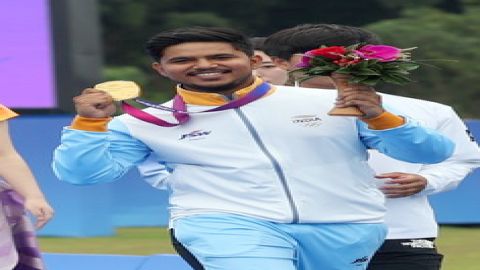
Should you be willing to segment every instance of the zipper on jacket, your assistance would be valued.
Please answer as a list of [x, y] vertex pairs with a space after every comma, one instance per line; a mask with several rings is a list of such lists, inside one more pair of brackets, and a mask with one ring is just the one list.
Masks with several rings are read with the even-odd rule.
[[292, 213], [292, 223], [298, 223], [299, 219], [298, 209], [295, 204], [290, 190], [287, 183], [286, 178], [282, 169], [279, 163], [267, 149], [261, 139], [257, 132], [251, 123], [245, 115], [239, 108], [235, 108], [234, 110], [243, 122], [252, 136], [254, 140], [266, 157], [270, 160], [281, 183], [288, 200]]

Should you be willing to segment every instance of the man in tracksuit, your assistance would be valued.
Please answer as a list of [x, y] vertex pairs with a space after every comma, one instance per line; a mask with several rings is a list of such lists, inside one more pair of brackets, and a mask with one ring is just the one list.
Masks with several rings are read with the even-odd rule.
[[[71, 125], [63, 130], [61, 145], [55, 150], [53, 167], [56, 174], [61, 180], [80, 185], [115, 181], [152, 153], [172, 171], [169, 177], [171, 225], [178, 240], [195, 256], [205, 269], [245, 270], [252, 269], [304, 270], [323, 269], [365, 269], [370, 257], [381, 244], [385, 236], [383, 196], [375, 185], [374, 173], [367, 164], [367, 148], [373, 148], [394, 158], [411, 162], [436, 163], [448, 158], [454, 150], [454, 145], [450, 140], [434, 131], [420, 126], [416, 121], [385, 110], [377, 93], [370, 87], [355, 85], [336, 101], [336, 93], [270, 85], [253, 76], [252, 69], [258, 61], [247, 38], [234, 30], [215, 28], [184, 28], [159, 33], [147, 42], [147, 50], [154, 60], [152, 67], [160, 74], [178, 83], [176, 98], [165, 104], [111, 118], [116, 108], [111, 96], [105, 92], [89, 88], [74, 98], [77, 114]], [[327, 116], [333, 102], [339, 107], [355, 105], [365, 114], [360, 118]]]
[[[369, 164], [377, 174], [378, 186], [387, 197], [385, 223], [389, 229], [386, 240], [373, 257], [367, 270], [440, 270], [443, 255], [437, 252], [435, 242], [438, 232], [438, 228], [433, 210], [428, 201], [428, 195], [450, 190], [454, 188], [471, 172], [480, 166], [480, 150], [464, 123], [450, 106], [429, 101], [381, 93], [384, 106], [392, 106], [403, 115], [420, 121], [423, 125], [436, 130], [453, 140], [456, 145], [455, 152], [449, 159], [433, 165], [405, 162], [391, 158], [373, 149], [370, 152]], [[380, 44], [380, 39], [374, 34], [364, 29], [345, 25], [325, 24], [303, 24], [281, 30], [269, 36], [264, 43], [264, 49], [273, 57], [276, 64], [287, 70], [295, 69], [304, 52], [324, 46], [349, 46], [361, 43]], [[316, 91], [335, 91], [335, 86], [329, 77], [319, 76], [303, 82], [300, 86], [311, 88]]]

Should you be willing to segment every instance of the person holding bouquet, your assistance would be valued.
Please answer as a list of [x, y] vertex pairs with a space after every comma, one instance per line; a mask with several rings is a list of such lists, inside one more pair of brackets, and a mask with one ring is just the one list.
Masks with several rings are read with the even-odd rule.
[[7, 120], [18, 115], [0, 103], [0, 256], [0, 270], [12, 270], [31, 269], [40, 270], [45, 269], [37, 244], [35, 235], [35, 231], [25, 210], [27, 210], [36, 217], [36, 228], [40, 228], [46, 224], [53, 216], [53, 209], [46, 200], [28, 166], [22, 158], [16, 151], [12, 144], [8, 130], [8, 125]]
[[[385, 219], [388, 230], [387, 239], [371, 260], [368, 270], [437, 270], [441, 268], [442, 255], [438, 253], [434, 241], [437, 236], [438, 230], [433, 211], [427, 200], [428, 195], [453, 189], [473, 170], [480, 166], [480, 154], [478, 146], [462, 121], [450, 106], [428, 101], [380, 93], [385, 106], [394, 108], [403, 115], [418, 119], [428, 127], [443, 133], [456, 143], [455, 153], [448, 159], [438, 164], [414, 164], [393, 159], [374, 150], [370, 150], [369, 164], [376, 172], [380, 188], [387, 198], [386, 202], [387, 212]], [[360, 28], [343, 25], [321, 24], [304, 24], [279, 31], [269, 36], [265, 43], [265, 50], [274, 60], [279, 65], [290, 70], [305, 68], [305, 62], [310, 60], [304, 53], [323, 47], [332, 48], [338, 52], [340, 46], [346, 47], [358, 44], [381, 44], [379, 39], [375, 34]], [[336, 86], [330, 76], [312, 76], [300, 84], [304, 87], [321, 89], [331, 92]]]
[[147, 42], [147, 50], [152, 58], [154, 71], [177, 83], [177, 95], [169, 102], [140, 110], [122, 103], [128, 113], [111, 118], [116, 109], [108, 88], [87, 88], [74, 99], [77, 115], [70, 126], [64, 128], [60, 144], [54, 152], [53, 170], [60, 180], [80, 185], [116, 181], [152, 153], [172, 170], [167, 183], [171, 189], [170, 206], [171, 225], [176, 238], [208, 270], [238, 270], [261, 269], [294, 270], [335, 269], [365, 269], [369, 258], [382, 242], [386, 232], [381, 220], [384, 214], [383, 197], [374, 184], [373, 172], [366, 164], [367, 148], [375, 148], [393, 157], [411, 162], [434, 163], [446, 160], [454, 150], [454, 143], [441, 134], [420, 125], [414, 120], [385, 111], [376, 92], [369, 87], [355, 87], [345, 93], [341, 102], [358, 105], [364, 114], [362, 118], [335, 118], [326, 114], [334, 96], [321, 91], [269, 85], [251, 74], [258, 61], [247, 38], [233, 29], [208, 27], [194, 27], [162, 31]]

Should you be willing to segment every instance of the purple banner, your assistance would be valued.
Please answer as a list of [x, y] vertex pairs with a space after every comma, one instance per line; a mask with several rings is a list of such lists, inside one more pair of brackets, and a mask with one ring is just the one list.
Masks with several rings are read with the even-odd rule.
[[2, 38], [0, 44], [0, 103], [12, 108], [57, 108], [55, 87], [53, 45], [50, 23], [49, 0], [0, 0], [0, 34]]

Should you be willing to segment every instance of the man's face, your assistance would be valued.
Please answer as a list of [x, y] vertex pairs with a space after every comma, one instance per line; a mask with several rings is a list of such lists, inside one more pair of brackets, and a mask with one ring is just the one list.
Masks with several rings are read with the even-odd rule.
[[247, 56], [244, 52], [236, 49], [230, 44], [225, 42], [187, 42], [167, 47], [164, 51], [160, 61], [153, 63], [152, 67], [160, 74], [172, 80], [181, 84], [186, 89], [195, 91], [210, 92], [228, 92], [237, 90], [245, 87], [249, 85], [253, 82], [252, 70], [254, 65], [258, 61], [257, 58]]
[[283, 85], [287, 82], [288, 78], [288, 72], [287, 70], [276, 65], [273, 61], [270, 56], [259, 50], [255, 50], [255, 56], [261, 57], [261, 63], [254, 71], [254, 75], [255, 75], [261, 78], [265, 81], [277, 85]]

